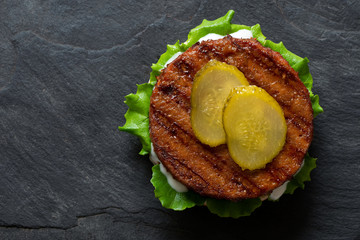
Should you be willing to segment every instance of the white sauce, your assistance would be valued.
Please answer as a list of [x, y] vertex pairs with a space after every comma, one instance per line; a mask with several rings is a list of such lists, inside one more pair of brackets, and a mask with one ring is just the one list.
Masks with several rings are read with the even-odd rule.
[[151, 150], [149, 158], [150, 160], [154, 165], [159, 164], [161, 163], [159, 159], [154, 150], [153, 145], [151, 142]]
[[[243, 29], [241, 30], [240, 30], [231, 34], [230, 35], [235, 38], [244, 39], [248, 39], [252, 37], [253, 37], [252, 32], [249, 30]], [[208, 40], [216, 40], [220, 39], [224, 37], [225, 36], [213, 33], [210, 33], [199, 39], [198, 42], [200, 42]], [[165, 67], [183, 53], [184, 52], [176, 52], [164, 65]]]
[[271, 194], [270, 194], [268, 198], [271, 200], [275, 201], [279, 199], [284, 193], [287, 187], [287, 185], [289, 182], [290, 181], [286, 181], [286, 182], [277, 188], [273, 190]]
[[176, 53], [163, 65], [166, 66], [178, 57], [178, 56], [182, 54], [184, 52], [178, 52]]
[[186, 192], [188, 191], [187, 187], [178, 181], [174, 179], [172, 175], [166, 169], [163, 165], [163, 164], [160, 163], [160, 171], [165, 175], [170, 186], [176, 191], [180, 193], [182, 192]]
[[150, 160], [154, 165], [156, 164], [160, 164], [160, 171], [166, 176], [168, 184], [176, 191], [179, 192], [186, 192], [188, 191], [187, 187], [178, 181], [174, 179], [172, 175], [168, 172], [159, 159], [155, 152], [153, 148], [153, 145], [151, 144]]
[[213, 33], [209, 33], [211, 34], [208, 34], [198, 40], [198, 42], [200, 42], [208, 40], [217, 40], [223, 38], [224, 36], [217, 34]]
[[[231, 34], [230, 35], [235, 38], [242, 39], [248, 39], [253, 37], [252, 32], [249, 30], [244, 29], [240, 30]], [[201, 38], [200, 38], [198, 42], [200, 42], [208, 40], [215, 40], [223, 38], [224, 36], [222, 35], [211, 33], [205, 36]]]
[[244, 39], [248, 39], [253, 37], [252, 32], [249, 30], [244, 29], [240, 30], [231, 34], [230, 35], [234, 38]]
[[[174, 179], [172, 175], [168, 172], [159, 159], [156, 154], [153, 148], [152, 143], [151, 146], [150, 161], [154, 164], [160, 164], [160, 168], [161, 172], [165, 175], [169, 184], [175, 191], [180, 192], [186, 192], [188, 191], [187, 187], [178, 181]], [[284, 193], [286, 189], [289, 180], [279, 187], [273, 190], [269, 196], [264, 196], [260, 197], [262, 201], [268, 198], [272, 200], [278, 200]], [[253, 37], [251, 31], [244, 29], [238, 31], [231, 34], [230, 35], [235, 38], [243, 39], [247, 39]], [[199, 42], [210, 40], [215, 40], [223, 38], [224, 36], [217, 34], [211, 33], [199, 39]], [[166, 66], [174, 60], [184, 52], [178, 52], [173, 55], [164, 65]], [[295, 175], [300, 171], [303, 166], [303, 163], [298, 171]]]
[[[273, 190], [271, 194], [270, 194], [268, 198], [271, 200], [275, 201], [279, 199], [284, 193], [286, 191], [287, 185], [290, 181], [286, 181], [284, 184]], [[302, 164], [299, 169], [294, 175], [295, 177], [298, 174], [303, 167], [304, 165], [304, 159], [302, 163]]]

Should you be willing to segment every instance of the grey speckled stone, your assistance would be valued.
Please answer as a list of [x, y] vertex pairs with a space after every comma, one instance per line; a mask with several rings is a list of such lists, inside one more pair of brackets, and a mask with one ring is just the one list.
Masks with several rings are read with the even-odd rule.
[[[0, 5], [0, 239], [202, 239], [225, 239], [253, 237], [274, 237], [290, 239], [359, 239], [360, 235], [360, 120], [360, 2], [356, 1], [199, 1], [126, 1], [4, 0]], [[251, 216], [237, 220], [220, 218], [211, 214], [203, 207], [179, 212], [163, 209], [153, 194], [153, 189], [149, 181], [151, 177], [151, 165], [147, 158], [139, 156], [140, 144], [135, 137], [117, 131], [117, 126], [125, 123], [124, 116], [127, 108], [123, 101], [126, 94], [136, 91], [136, 85], [148, 81], [151, 64], [165, 51], [167, 43], [186, 40], [188, 31], [205, 19], [214, 19], [225, 14], [230, 8], [236, 11], [233, 22], [248, 25], [260, 23], [264, 34], [271, 40], [284, 42], [287, 48], [301, 56], [310, 58], [310, 69], [315, 81], [314, 92], [319, 94], [325, 113], [315, 119], [314, 140], [309, 152], [318, 159], [318, 167], [312, 174], [312, 181], [306, 184], [305, 191], [297, 190], [293, 196], [286, 196], [277, 203], [266, 203]]]

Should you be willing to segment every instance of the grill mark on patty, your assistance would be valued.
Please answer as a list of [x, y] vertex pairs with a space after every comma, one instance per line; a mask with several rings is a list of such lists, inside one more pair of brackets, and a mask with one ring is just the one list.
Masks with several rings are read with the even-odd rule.
[[159, 86], [159, 90], [161, 93], [161, 97], [168, 99], [168, 101], [174, 101], [179, 105], [185, 110], [188, 111], [190, 108], [190, 102], [188, 96], [183, 91], [179, 90], [179, 88], [172, 84], [168, 85], [163, 85]]
[[[173, 127], [167, 125], [172, 125], [176, 127], [178, 130], [182, 131], [185, 136], [180, 136], [182, 135], [177, 134], [182, 144], [182, 145], [187, 146], [189, 142], [189, 140], [199, 144], [203, 151], [210, 155], [212, 155], [212, 159], [217, 157], [211, 152], [206, 149], [199, 141], [195, 136], [195, 135], [186, 130], [176, 123], [171, 121], [172, 119], [168, 117], [161, 111], [154, 109], [153, 116], [154, 114], [155, 120], [159, 125], [160, 125], [167, 131], [172, 134]], [[213, 165], [213, 162], [206, 156], [202, 156], [202, 158]], [[190, 138], [187, 142], [183, 139], [184, 137], [190, 137]], [[165, 121], [166, 122], [168, 123], [166, 125]], [[214, 167], [215, 169], [218, 167]]]
[[[215, 152], [211, 152], [209, 149], [210, 147], [201, 144], [197, 138], [191, 133], [191, 134], [175, 122], [171, 123], [171, 119], [161, 111], [154, 109], [152, 113], [156, 122], [171, 135], [174, 136], [176, 135], [177, 137], [181, 142], [182, 146], [186, 146], [192, 141], [199, 144], [198, 147], [200, 147], [203, 153], [201, 158], [208, 162], [215, 171], [221, 172], [220, 170], [225, 169], [223, 168], [228, 166], [225, 164], [216, 164], [222, 161], [218, 161], [219, 156]], [[244, 190], [249, 192], [254, 188], [258, 189], [258, 193], [262, 191], [256, 184], [239, 171], [235, 173], [236, 178], [231, 178], [230, 181], [240, 183], [246, 182], [248, 184], [242, 184]], [[190, 167], [183, 163], [188, 169], [192, 169]], [[180, 134], [179, 131], [183, 131], [183, 135]], [[165, 158], [164, 160], [160, 159], [162, 161], [169, 161]], [[178, 129], [175, 131], [175, 135], [174, 132], [174, 127]], [[251, 185], [251, 188], [248, 188], [247, 185]], [[190, 139], [183, 139], [187, 137], [190, 137]], [[215, 161], [210, 159], [216, 159]]]
[[181, 91], [180, 91], [173, 86], [173, 84], [169, 83], [171, 84], [164, 85], [166, 84], [160, 85], [159, 85], [158, 89], [164, 93], [165, 95], [180, 94], [181, 94]]
[[[258, 189], [259, 192], [263, 191], [262, 190], [256, 183], [252, 181], [244, 174], [240, 171], [234, 173], [234, 177], [229, 180], [235, 183], [235, 182], [242, 183], [241, 179], [245, 180], [247, 183]], [[212, 152], [207, 148], [211, 148], [208, 146], [206, 146], [206, 150], [209, 154], [213, 154], [218, 160], [218, 161], [222, 163], [222, 165], [226, 165], [224, 161], [225, 159], [222, 158], [216, 151]], [[246, 191], [247, 191], [251, 190], [247, 188], [246, 185], [243, 185]], [[220, 147], [225, 147], [225, 145], [221, 145]], [[238, 167], [237, 165], [236, 167]], [[227, 147], [226, 148], [227, 150]]]
[[[240, 52], [244, 49], [248, 56], [255, 57], [256, 61], [267, 66], [266, 70], [270, 70], [269, 68], [274, 67], [275, 71], [271, 71], [272, 73], [283, 77], [281, 78], [286, 79], [285, 76], [292, 78], [297, 73], [292, 69], [288, 69], [285, 65], [287, 64], [286, 60], [282, 58], [281, 54], [272, 50], [270, 52], [268, 48], [258, 48], [258, 42], [255, 42], [251, 39], [245, 39], [241, 41], [237, 41], [236, 39], [232, 38], [228, 38], [237, 48]], [[275, 61], [276, 56], [282, 59], [279, 61]]]
[[[160, 152], [156, 151], [159, 155], [158, 157], [159, 157], [161, 161], [164, 165], [166, 164], [168, 169], [171, 170], [171, 168], [175, 169], [177, 169], [177, 167], [175, 167], [175, 162], [179, 164], [187, 169], [198, 177], [206, 184], [203, 185], [209, 185], [209, 182], [205, 179], [198, 173], [196, 172], [190, 167], [185, 163], [180, 161], [175, 161], [174, 157], [172, 156], [165, 150], [158, 145], [154, 145], [154, 149], [156, 149], [160, 148]], [[167, 127], [158, 117], [154, 120], [157, 121], [159, 125], [160, 125], [167, 131], [171, 133], [171, 128]], [[204, 187], [199, 188], [200, 183], [199, 182], [195, 182], [195, 186], [190, 186], [189, 188], [195, 190], [193, 191], [197, 191], [201, 192]], [[182, 182], [180, 178], [179, 180], [178, 174], [172, 176], [180, 182]], [[183, 146], [186, 146], [183, 141]], [[208, 158], [204, 160], [208, 161]], [[169, 167], [170, 165], [171, 167], [170, 169]], [[179, 175], [183, 176], [182, 174]]]
[[[285, 117], [288, 128], [294, 127], [297, 131], [296, 136], [297, 139], [299, 137], [303, 139], [307, 142], [311, 141], [312, 137], [312, 125], [300, 117], [293, 114], [293, 115]], [[310, 133], [309, 130], [309, 129], [311, 129]]]
[[178, 70], [179, 70], [181, 75], [193, 75], [197, 72], [195, 72], [193, 67], [189, 62], [185, 60], [180, 58], [181, 59], [177, 59], [177, 61], [174, 61], [174, 66], [176, 66]]
[[[300, 89], [295, 85], [291, 83], [296, 82], [297, 77], [297, 73], [292, 69], [292, 71], [282, 65], [278, 63], [274, 60], [274, 55], [278, 55], [276, 57], [282, 56], [278, 53], [273, 51], [269, 51], [266, 48], [262, 50], [258, 49], [257, 45], [258, 44], [250, 40], [238, 41], [234, 39], [229, 39], [237, 48], [238, 53], [243, 55], [247, 55], [245, 59], [251, 58], [251, 55], [255, 53], [255, 57], [256, 61], [261, 68], [263, 64], [268, 67], [264, 69], [270, 74], [273, 74], [279, 77], [287, 86], [291, 88], [292, 91], [299, 91]], [[251, 80], [255, 83], [257, 79], [244, 75]], [[260, 86], [265, 89], [268, 88], [264, 85]], [[245, 43], [248, 44], [244, 48]], [[270, 70], [275, 69], [275, 72]], [[258, 85], [260, 83], [256, 82], [258, 83], [254, 85]], [[249, 71], [244, 71], [247, 72]]]
[[[159, 117], [160, 118], [167, 121], [169, 124], [174, 126], [180, 130], [185, 134], [190, 137], [191, 137], [192, 140], [198, 143], [200, 143], [199, 141], [193, 133], [192, 131], [189, 131], [181, 127], [178, 123], [174, 122], [172, 118], [166, 115], [161, 111], [157, 110], [158, 109], [153, 108], [153, 113], [155, 116], [154, 120], [159, 124], [169, 131], [171, 130], [171, 127], [169, 127], [164, 123], [159, 121]], [[185, 142], [184, 145], [186, 145]], [[152, 105], [151, 107], [153, 107]]]
[[[192, 135], [195, 139], [195, 136], [191, 128], [191, 123], [186, 118], [190, 118], [188, 115], [190, 108], [189, 106], [182, 106], [184, 105], [178, 103], [169, 97], [163, 96], [163, 100], [165, 101], [166, 105], [164, 104], [156, 104], [153, 102], [150, 103], [150, 107], [155, 111], [160, 113], [168, 118], [172, 117], [171, 119], [174, 125], [175, 124], [176, 124], [182, 128], [187, 134]], [[170, 110], [176, 109], [176, 115]], [[164, 107], [169, 107], [170, 105], [170, 109]]]
[[[292, 89], [290, 90], [293, 92], [301, 90], [296, 84], [294, 87], [294, 82], [296, 82], [297, 74], [294, 70], [289, 72], [288, 72], [284, 66], [280, 65], [270, 58], [271, 56], [276, 55], [280, 56], [280, 53], [273, 52], [269, 55], [269, 51], [264, 51], [258, 50], [253, 42], [249, 40], [243, 40], [241, 43], [247, 42], [249, 45], [244, 49], [243, 45], [239, 45], [237, 41], [232, 41], [237, 48], [237, 53], [244, 55], [246, 54], [248, 56], [242, 56], [242, 58], [246, 59], [250, 58], [250, 53], [256, 52], [256, 59], [259, 63], [259, 65], [263, 64], [269, 67], [277, 67], [282, 69], [276, 74], [283, 83], [288, 87]], [[244, 74], [250, 83], [259, 86], [263, 88], [269, 92], [269, 90], [273, 91], [275, 90], [268, 87], [274, 84], [274, 83], [270, 81], [263, 82], [259, 82], [252, 76], [245, 73], [250, 72], [246, 70]], [[290, 109], [291, 105], [285, 102], [278, 98], [277, 99], [278, 103], [283, 107], [287, 107], [291, 111], [291, 115], [294, 115], [294, 112]], [[231, 63], [231, 61], [226, 61], [230, 54], [224, 57], [226, 63]], [[244, 70], [242, 66], [237, 66], [240, 70]], [[274, 74], [274, 72], [269, 71], [269, 73]], [[297, 95], [293, 97], [299, 97], [299, 93]], [[229, 40], [233, 40], [231, 38], [227, 37]], [[210, 48], [207, 45], [206, 48]], [[204, 52], [201, 49], [200, 52]], [[248, 50], [251, 48], [253, 50]], [[265, 80], [264, 78], [260, 80]]]
[[[157, 142], [174, 147], [169, 136], [178, 137], [184, 137], [179, 144], [189, 151], [180, 153], [189, 156], [184, 159], [173, 157], [181, 150], [172, 149], [172, 158], [168, 159], [164, 156], [164, 165], [185, 164], [191, 156], [196, 161], [201, 161], [193, 166], [197, 169], [203, 160], [212, 167], [202, 174], [220, 174], [221, 179], [207, 181], [207, 186], [199, 191], [197, 186], [201, 183], [182, 176], [190, 176], [194, 169], [183, 170], [175, 169], [169, 171], [175, 176], [180, 176], [179, 180], [191, 189], [196, 188], [199, 193], [212, 197], [235, 200], [256, 197], [268, 192], [290, 179], [299, 167], [312, 138], [312, 111], [310, 98], [307, 90], [300, 80], [297, 74], [279, 54], [261, 46], [255, 39], [241, 40], [226, 37], [226, 38], [194, 45], [166, 67], [159, 77], [151, 99], [150, 116], [150, 132], [153, 143]], [[221, 148], [211, 148], [203, 145], [194, 137], [191, 127], [189, 115], [184, 119], [184, 113], [190, 114], [190, 101], [191, 85], [196, 72], [211, 59], [215, 59], [235, 66], [244, 73], [250, 83], [262, 87], [279, 102], [284, 111], [289, 130], [284, 148], [275, 159], [264, 168], [252, 171], [247, 170], [243, 171], [234, 169], [234, 163], [227, 153], [223, 155]], [[155, 113], [154, 109], [160, 112], [170, 124], [165, 128], [157, 122], [159, 117]], [[195, 155], [188, 149], [199, 149], [199, 154]], [[198, 158], [208, 154], [212, 155], [210, 159]], [[223, 185], [216, 185], [224, 179], [229, 180]], [[184, 141], [190, 136], [194, 144]], [[165, 105], [172, 106], [170, 110], [163, 109]], [[248, 192], [238, 191], [240, 186]], [[168, 133], [160, 133], [162, 128]], [[214, 161], [214, 157], [219, 158], [218, 162]], [[165, 85], [171, 84], [170, 88]], [[257, 68], [259, 72], [254, 72]], [[183, 136], [178, 131], [182, 131]], [[172, 115], [169, 119], [168, 115]]]
[[[154, 147], [159, 151], [157, 151], [161, 157], [162, 156], [165, 159], [170, 159], [175, 160], [175, 158], [169, 154], [168, 153], [166, 150], [158, 145], [154, 145]], [[194, 174], [200, 179], [203, 181], [204, 185], [209, 185], [209, 183], [200, 175], [194, 171], [185, 164], [179, 161], [175, 161], [183, 167], [187, 169]], [[174, 163], [176, 162], [174, 161], [169, 161], [169, 164], [175, 169], [177, 168]]]

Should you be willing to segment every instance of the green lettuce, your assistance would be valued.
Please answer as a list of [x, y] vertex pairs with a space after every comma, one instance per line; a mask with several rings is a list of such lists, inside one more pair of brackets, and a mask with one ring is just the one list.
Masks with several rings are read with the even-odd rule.
[[175, 210], [182, 210], [193, 207], [197, 205], [200, 206], [204, 205], [205, 198], [191, 191], [185, 192], [180, 193], [176, 191], [169, 185], [166, 177], [160, 170], [160, 165], [158, 164], [152, 167], [153, 175], [151, 179], [151, 182], [155, 188], [154, 193], [155, 191], [155, 196], [159, 199], [163, 207]]
[[144, 155], [149, 154], [151, 149], [151, 142], [149, 132], [149, 115], [150, 99], [154, 85], [150, 83], [144, 83], [146, 84], [137, 85], [138, 89], [136, 94], [130, 94], [125, 97], [126, 98], [125, 102], [129, 108], [125, 115], [126, 122], [124, 126], [117, 128], [121, 131], [124, 131], [132, 134], [138, 137], [142, 144], [142, 149], [139, 154]]
[[[151, 141], [149, 135], [149, 117], [148, 119], [151, 92], [156, 82], [156, 76], [160, 75], [160, 71], [165, 67], [167, 61], [177, 53], [185, 51], [202, 37], [210, 33], [214, 33], [222, 35], [227, 35], [242, 29], [246, 29], [251, 31], [253, 35], [263, 46], [268, 47], [280, 53], [299, 74], [301, 80], [307, 88], [311, 99], [314, 116], [324, 111], [319, 104], [319, 96], [312, 93], [312, 89], [313, 79], [309, 71], [307, 58], [302, 58], [287, 50], [282, 42], [276, 43], [266, 39], [262, 32], [259, 24], [250, 27], [244, 25], [230, 24], [235, 11], [231, 10], [225, 15], [213, 21], [204, 20], [201, 24], [190, 31], [187, 41], [181, 44], [177, 41], [174, 45], [167, 45], [167, 50], [159, 59], [157, 63], [152, 65], [152, 69], [149, 82], [138, 86], [137, 93], [128, 95], [125, 102], [129, 108], [125, 115], [126, 121], [125, 125], [119, 128], [119, 130], [128, 132], [139, 137], [142, 145], [141, 155], [147, 155], [150, 151]], [[160, 171], [159, 166], [152, 167], [153, 175], [151, 181], [155, 189], [155, 195], [164, 207], [176, 210], [181, 210], [198, 205], [206, 205], [211, 212], [223, 217], [231, 217], [236, 218], [250, 215], [253, 210], [260, 206], [262, 202], [259, 198], [244, 200], [236, 202], [206, 198], [190, 191], [185, 193], [178, 193], [170, 187], [165, 176]], [[304, 188], [304, 181], [310, 181], [310, 173], [316, 166], [316, 159], [311, 157], [307, 154], [305, 158], [303, 167], [293, 178], [288, 184], [285, 193], [292, 194], [298, 188]]]
[[169, 184], [166, 177], [160, 170], [160, 165], [155, 165], [152, 167], [153, 175], [151, 181], [155, 189], [155, 195], [160, 201], [163, 207], [175, 210], [182, 210], [196, 206], [202, 206], [206, 205], [211, 212], [218, 215], [222, 217], [228, 217], [237, 218], [243, 216], [248, 216], [257, 208], [261, 206], [262, 202], [259, 198], [253, 199], [246, 199], [241, 201], [235, 202], [225, 200], [221, 200], [209, 198], [204, 197], [190, 190], [186, 192], [182, 192], [180, 193], [174, 190]]
[[174, 45], [167, 45], [167, 51], [163, 54], [160, 57], [157, 63], [151, 65], [152, 70], [149, 83], [155, 84], [157, 80], [156, 79], [156, 75], [157, 77], [160, 73], [161, 69], [163, 69], [164, 68], [167, 61], [174, 55], [179, 52], [182, 52], [183, 50], [180, 45], [178, 40]]
[[185, 50], [190, 47], [194, 44], [202, 37], [208, 34], [209, 33], [215, 33], [221, 35], [225, 35], [230, 33], [231, 31], [231, 19], [233, 18], [234, 12], [233, 10], [230, 10], [226, 15], [217, 19], [213, 21], [209, 21], [205, 19], [203, 21], [201, 24], [190, 31], [187, 41], [182, 44], [181, 45], [182, 49]]
[[311, 180], [310, 175], [311, 171], [315, 168], [316, 168], [316, 158], [313, 158], [307, 153], [305, 157], [303, 165], [301, 169], [298, 173], [294, 175], [292, 180], [287, 184], [287, 188], [286, 189], [285, 194], [293, 194], [296, 189], [299, 188], [304, 189], [305, 185], [304, 183], [305, 181], [309, 181]]
[[262, 205], [262, 201], [258, 198], [250, 199], [245, 199], [237, 202], [233, 202], [228, 200], [223, 200], [208, 198], [206, 202], [206, 206], [208, 207], [209, 211], [221, 217], [228, 217], [237, 218], [246, 216], [250, 216], [251, 214], [254, 210]]

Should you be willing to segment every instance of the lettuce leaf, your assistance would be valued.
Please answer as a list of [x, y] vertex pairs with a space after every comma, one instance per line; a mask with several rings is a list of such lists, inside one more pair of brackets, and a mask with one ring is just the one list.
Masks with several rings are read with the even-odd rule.
[[262, 205], [262, 201], [258, 198], [252, 199], [246, 199], [236, 202], [234, 202], [226, 200], [221, 200], [209, 198], [207, 198], [206, 203], [207, 208], [208, 207], [209, 211], [221, 217], [228, 217], [237, 218], [245, 216], [250, 216], [251, 214], [254, 210]]
[[188, 38], [186, 42], [184, 42], [181, 46], [184, 51], [190, 47], [194, 44], [202, 37], [208, 34], [209, 33], [215, 33], [221, 35], [225, 35], [230, 33], [231, 31], [231, 23], [230, 23], [232, 19], [234, 14], [234, 10], [229, 10], [227, 14], [224, 16], [212, 21], [209, 21], [205, 19], [203, 21], [200, 25], [191, 30], [189, 34], [188, 33]]
[[[179, 52], [182, 52], [182, 48], [180, 47], [179, 40], [173, 45], [167, 45], [167, 51], [163, 54], [160, 57], [157, 63], [152, 65], [151, 67], [153, 71], [152, 70], [152, 75], [150, 78], [150, 83], [156, 84], [156, 80], [155, 76], [158, 76], [160, 73], [161, 69], [163, 69], [164, 68], [167, 61], [175, 54]], [[152, 77], [153, 76], [155, 77]]]
[[315, 94], [310, 93], [310, 97], [312, 104], [313, 111], [314, 113], [314, 117], [316, 117], [316, 116], [324, 111], [322, 107], [320, 106], [319, 101], [319, 96], [317, 95], [313, 95]]
[[163, 207], [175, 210], [182, 210], [193, 207], [197, 205], [200, 206], [204, 205], [205, 198], [191, 191], [185, 192], [180, 193], [176, 191], [169, 185], [166, 177], [160, 170], [160, 164], [152, 166], [152, 170], [153, 174], [152, 175], [151, 182], [155, 188], [154, 192], [156, 197], [159, 199]]
[[203, 197], [200, 195], [192, 191], [184, 192], [180, 193], [175, 191], [168, 183], [167, 179], [160, 170], [160, 165], [155, 165], [151, 168], [153, 173], [152, 175], [151, 182], [155, 189], [154, 191], [155, 195], [160, 201], [163, 207], [179, 211], [196, 206], [203, 206], [206, 201], [206, 204], [205, 204], [212, 213], [216, 214], [221, 217], [228, 217], [237, 218], [243, 216], [248, 216], [257, 208], [263, 203], [259, 198], [253, 199], [248, 199], [237, 202], [234, 202], [226, 200], [221, 200]]
[[150, 83], [144, 83], [146, 84], [137, 85], [138, 89], [136, 94], [130, 94], [125, 97], [126, 98], [125, 102], [129, 108], [125, 115], [126, 122], [124, 126], [119, 126], [118, 129], [132, 134], [138, 137], [142, 145], [142, 149], [139, 154], [144, 155], [149, 154], [151, 149], [151, 142], [149, 132], [149, 115], [150, 99], [154, 85]]
[[[244, 25], [230, 24], [235, 11], [231, 10], [226, 15], [213, 21], [204, 20], [201, 24], [190, 31], [187, 41], [181, 44], [177, 41], [174, 45], [167, 45], [167, 50], [159, 59], [157, 63], [152, 65], [149, 83], [138, 85], [138, 89], [137, 93], [128, 95], [125, 102], [130, 108], [125, 115], [126, 121], [125, 125], [119, 128], [119, 130], [131, 133], [139, 137], [143, 147], [140, 153], [142, 155], [150, 153], [149, 121], [148, 116], [151, 92], [156, 82], [156, 77], [165, 66], [166, 62], [176, 53], [185, 51], [202, 37], [210, 33], [214, 33], [224, 35], [232, 33], [242, 29], [246, 29], [251, 31], [253, 35], [263, 46], [268, 47], [280, 53], [299, 74], [301, 80], [309, 91], [315, 117], [324, 110], [319, 104], [319, 96], [312, 93], [313, 79], [309, 71], [307, 58], [302, 58], [287, 50], [282, 42], [276, 43], [266, 39], [262, 32], [259, 24], [250, 27]], [[186, 193], [178, 193], [170, 187], [165, 176], [160, 171], [159, 166], [152, 167], [153, 175], [151, 181], [155, 188], [155, 195], [164, 207], [176, 210], [181, 210], [205, 203], [211, 212], [223, 217], [237, 217], [250, 215], [252, 211], [261, 205], [261, 199], [252, 199], [235, 202], [224, 200], [220, 200], [203, 197], [190, 191]], [[310, 180], [310, 171], [316, 167], [316, 159], [311, 157], [307, 154], [304, 161], [304, 166], [300, 171], [288, 184], [285, 193], [292, 194], [298, 188], [304, 188], [304, 182]]]
[[306, 181], [310, 181], [311, 180], [310, 175], [311, 171], [315, 168], [316, 168], [316, 158], [313, 158], [307, 153], [304, 160], [304, 164], [300, 171], [295, 175], [294, 175], [293, 179], [289, 182], [286, 189], [285, 194], [293, 194], [296, 189], [299, 188], [304, 189], [305, 186], [304, 182]]

